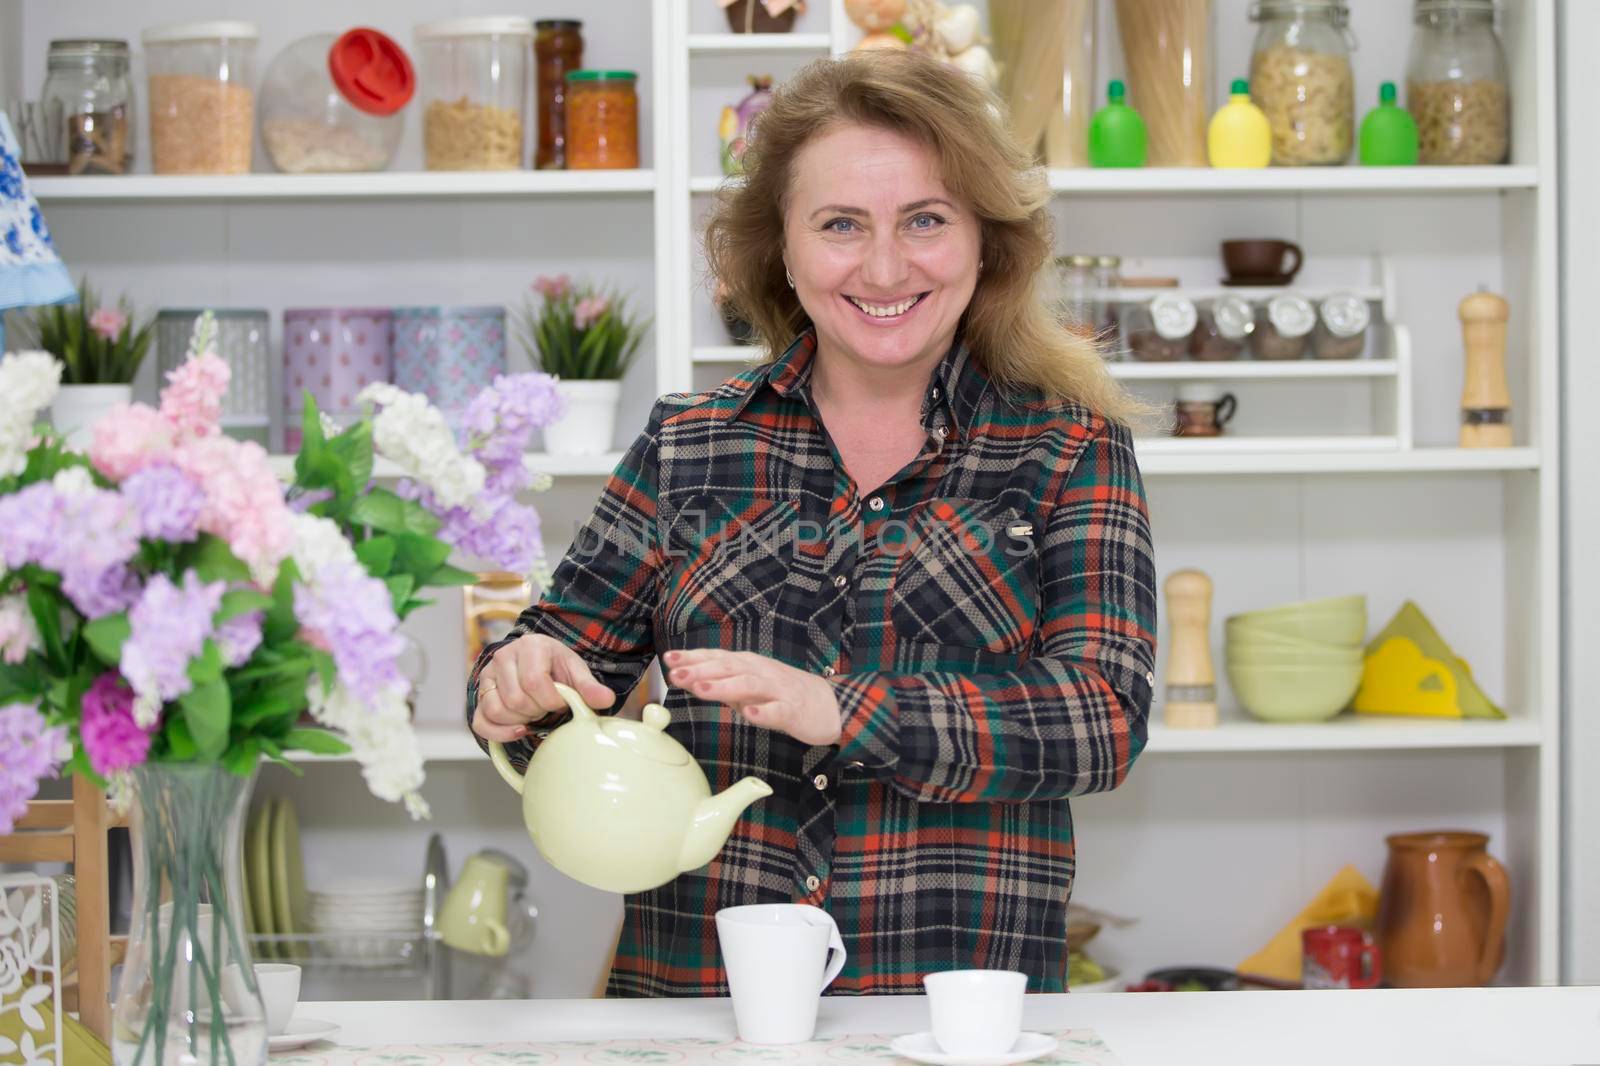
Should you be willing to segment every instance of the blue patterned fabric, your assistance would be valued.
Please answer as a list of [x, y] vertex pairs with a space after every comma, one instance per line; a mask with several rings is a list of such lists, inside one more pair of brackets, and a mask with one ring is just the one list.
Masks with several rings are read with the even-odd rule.
[[[57, 255], [47, 226], [20, 165], [20, 147], [6, 115], [0, 112], [0, 310], [62, 302], [75, 298], [76, 293], [68, 271]], [[3, 323], [0, 323], [0, 351], [4, 348]]]

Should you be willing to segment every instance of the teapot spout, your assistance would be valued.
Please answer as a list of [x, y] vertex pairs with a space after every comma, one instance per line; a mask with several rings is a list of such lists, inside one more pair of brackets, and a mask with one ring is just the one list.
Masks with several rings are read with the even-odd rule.
[[679, 871], [689, 871], [705, 865], [721, 850], [740, 815], [751, 803], [771, 795], [773, 790], [763, 781], [755, 777], [745, 777], [722, 792], [700, 801], [695, 810], [684, 843], [679, 862]]

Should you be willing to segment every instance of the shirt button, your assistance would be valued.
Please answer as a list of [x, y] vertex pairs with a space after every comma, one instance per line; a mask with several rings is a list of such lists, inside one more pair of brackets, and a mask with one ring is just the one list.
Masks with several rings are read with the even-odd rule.
[[826, 790], [828, 786], [828, 777], [824, 774], [817, 774], [813, 779], [813, 784], [816, 789], [820, 791]]
[[931, 390], [931, 399], [938, 400], [941, 394], [940, 386], [934, 385]]
[[808, 892], [814, 892], [819, 888], [821, 883], [819, 879], [815, 875], [807, 877], [804, 883]]
[[1154, 686], [1155, 684], [1155, 675], [1151, 672], [1146, 672], [1145, 679], [1149, 685]]
[[835, 669], [831, 666], [825, 666], [822, 670], [822, 675], [825, 677], [830, 677], [835, 675]]
[[948, 431], [947, 427], [943, 425], [939, 425], [934, 430], [935, 436], [942, 440], [946, 438]]
[[841, 574], [836, 576], [833, 581], [834, 586], [837, 588], [842, 589], [846, 587], [848, 583], [848, 578], [844, 575]]
[[869, 509], [874, 512], [881, 512], [885, 505], [883, 499], [879, 496], [874, 496], [869, 499], [868, 504]]

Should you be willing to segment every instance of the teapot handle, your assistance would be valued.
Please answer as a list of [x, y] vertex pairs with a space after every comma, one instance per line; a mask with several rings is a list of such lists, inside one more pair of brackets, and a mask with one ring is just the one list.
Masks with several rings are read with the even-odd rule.
[[525, 780], [524, 776], [518, 773], [513, 766], [503, 744], [496, 741], [488, 741], [489, 754], [494, 767], [500, 775], [518, 794], [522, 794], [524, 790]]

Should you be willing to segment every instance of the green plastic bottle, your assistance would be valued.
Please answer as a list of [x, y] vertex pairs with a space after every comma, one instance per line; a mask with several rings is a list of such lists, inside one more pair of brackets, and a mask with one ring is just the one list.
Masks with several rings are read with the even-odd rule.
[[1145, 124], [1139, 113], [1125, 103], [1125, 87], [1121, 80], [1111, 80], [1108, 87], [1108, 103], [1094, 114], [1089, 129], [1089, 160], [1093, 167], [1140, 167], [1145, 164], [1147, 152], [1147, 134]]
[[1407, 111], [1396, 104], [1396, 83], [1386, 81], [1380, 85], [1380, 103], [1366, 115], [1360, 127], [1359, 142], [1359, 157], [1361, 165], [1417, 165], [1419, 156], [1418, 130], [1414, 119]]

